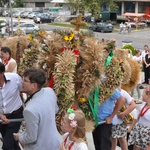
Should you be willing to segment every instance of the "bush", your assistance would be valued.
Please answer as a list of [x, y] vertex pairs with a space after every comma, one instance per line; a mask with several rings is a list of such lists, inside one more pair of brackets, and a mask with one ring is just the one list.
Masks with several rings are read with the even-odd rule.
[[132, 55], [135, 56], [136, 55], [136, 51], [134, 47], [131, 45], [128, 44], [124, 46], [123, 45], [122, 49], [128, 49], [132, 51]]

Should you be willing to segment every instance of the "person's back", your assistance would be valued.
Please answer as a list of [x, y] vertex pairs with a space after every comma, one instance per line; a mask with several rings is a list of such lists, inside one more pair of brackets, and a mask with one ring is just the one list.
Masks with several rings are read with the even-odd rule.
[[[24, 115], [27, 115], [27, 117], [24, 117], [29, 119], [24, 121], [29, 122], [31, 122], [32, 126], [27, 126], [26, 129], [27, 130], [32, 134], [25, 137], [20, 137], [20, 141], [24, 141], [28, 140], [32, 143], [30, 144], [26, 144], [24, 148], [24, 150], [49, 150], [47, 149], [55, 150], [59, 150], [60, 140], [60, 136], [57, 130], [56, 125], [55, 118], [55, 114], [58, 110], [56, 98], [56, 96], [52, 89], [50, 88], [43, 88], [33, 96], [31, 101], [29, 102], [25, 108], [24, 112]], [[37, 130], [37, 133], [33, 133], [32, 131], [34, 131]], [[30, 139], [27, 138], [31, 137], [30, 138]]]

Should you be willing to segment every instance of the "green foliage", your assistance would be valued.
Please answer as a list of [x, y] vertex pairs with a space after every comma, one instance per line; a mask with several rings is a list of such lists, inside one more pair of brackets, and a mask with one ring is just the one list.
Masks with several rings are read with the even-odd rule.
[[24, 5], [22, 0], [15, 0], [15, 4], [14, 2], [13, 7], [17, 8], [25, 6]]
[[118, 6], [117, 5], [114, 1], [110, 1], [109, 5], [110, 9], [110, 11], [114, 11], [118, 10]]
[[5, 22], [4, 20], [0, 20], [0, 29], [3, 27], [5, 26], [1, 24]]
[[116, 11], [118, 8], [115, 2], [111, 0], [64, 0], [70, 4], [71, 12], [74, 12], [76, 9], [76, 11], [81, 10], [79, 11], [84, 12], [86, 10], [91, 13], [94, 18], [97, 19], [100, 17], [101, 8], [103, 4], [105, 4], [109, 6], [110, 7], [110, 11]]
[[131, 45], [128, 44], [122, 47], [124, 49], [128, 49], [132, 51], [132, 55], [135, 56], [136, 52], [135, 48]]

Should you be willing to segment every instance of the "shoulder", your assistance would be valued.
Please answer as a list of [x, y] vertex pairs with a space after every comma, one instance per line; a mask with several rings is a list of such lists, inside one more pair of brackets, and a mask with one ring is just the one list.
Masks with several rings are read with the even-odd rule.
[[45, 87], [41, 89], [48, 94], [55, 95], [56, 95], [53, 89], [49, 87]]
[[11, 62], [17, 63], [16, 62], [16, 60], [12, 58], [8, 61]]
[[67, 132], [62, 135], [63, 140], [65, 140], [65, 138], [70, 134]]
[[117, 89], [116, 88], [112, 96], [111, 97], [111, 98], [118, 99], [120, 96], [121, 98], [121, 94], [119, 90]]
[[4, 74], [6, 78], [6, 80], [16, 79], [20, 79], [21, 78], [18, 74], [14, 73], [11, 73], [8, 72], [4, 73]]
[[129, 95], [128, 92], [122, 89], [121, 90], [121, 95], [124, 96]]
[[79, 150], [88, 150], [87, 144], [84, 142], [77, 143], [76, 141], [76, 149]]

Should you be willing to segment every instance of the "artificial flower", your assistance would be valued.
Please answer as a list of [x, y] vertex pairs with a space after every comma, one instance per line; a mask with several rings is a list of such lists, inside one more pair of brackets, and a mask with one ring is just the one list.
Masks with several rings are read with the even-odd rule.
[[124, 60], [120, 59], [120, 63], [124, 62], [122, 61]]
[[72, 120], [70, 124], [71, 127], [75, 128], [77, 125], [77, 121], [73, 120]]
[[42, 31], [38, 34], [41, 36], [42, 36], [46, 33], [43, 31]]
[[76, 113], [70, 113], [68, 118], [70, 119], [68, 120], [74, 120], [75, 114]]
[[74, 110], [72, 108], [68, 108], [67, 112], [70, 114], [70, 113], [74, 113]]
[[79, 109], [74, 105], [72, 105], [72, 109], [75, 110]]
[[87, 101], [86, 100], [85, 98], [80, 98], [79, 102], [83, 103]]
[[28, 37], [30, 41], [34, 41], [33, 40], [32, 34], [29, 34]]

